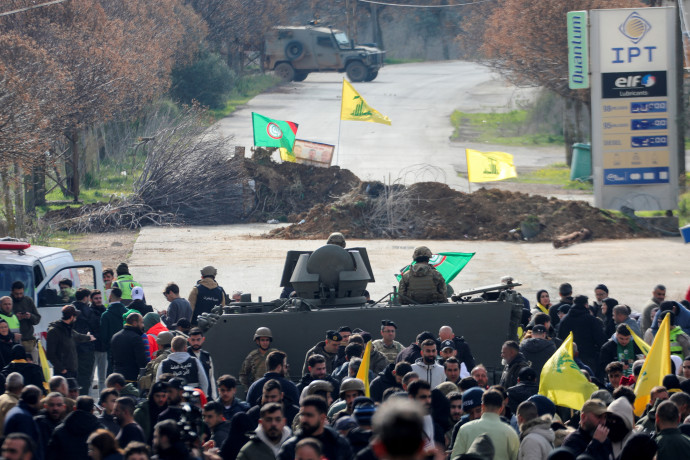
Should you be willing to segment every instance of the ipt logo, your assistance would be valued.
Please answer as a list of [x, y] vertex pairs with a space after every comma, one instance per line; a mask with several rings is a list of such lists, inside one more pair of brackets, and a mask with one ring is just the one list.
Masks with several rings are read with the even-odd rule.
[[634, 44], [636, 44], [640, 42], [652, 28], [651, 24], [646, 20], [637, 12], [632, 12], [619, 27], [619, 31]]
[[280, 139], [283, 137], [283, 133], [280, 127], [276, 124], [272, 122], [267, 125], [267, 133], [271, 138], [276, 139]]

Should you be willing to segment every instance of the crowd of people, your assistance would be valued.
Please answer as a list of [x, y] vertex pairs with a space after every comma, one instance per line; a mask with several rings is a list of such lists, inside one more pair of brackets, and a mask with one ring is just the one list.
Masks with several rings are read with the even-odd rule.
[[[593, 298], [574, 294], [568, 282], [559, 286], [558, 301], [552, 303], [548, 291], [539, 290], [533, 307], [526, 298], [519, 339], [505, 342], [499, 351], [504, 367], [500, 375], [474, 360], [471, 344], [455, 334], [452, 325], [439, 324], [438, 332], [418, 331], [414, 342], [406, 346], [397, 341], [398, 325], [392, 320], [383, 320], [378, 331], [366, 331], [353, 325], [333, 325], [320, 342], [306, 350], [300, 375], [290, 375], [288, 359], [268, 327], [259, 327], [250, 337], [256, 345], [235, 375], [216, 375], [214, 362], [223, 359], [204, 350], [204, 332], [196, 323], [200, 314], [239, 299], [239, 291], [229, 297], [216, 281], [216, 268], [203, 267], [200, 280], [185, 299], [174, 282], [165, 286], [163, 293], [170, 306], [163, 312], [154, 311], [126, 264], [102, 271], [106, 292], [64, 286], [65, 305], [60, 319], [49, 324], [44, 351], [53, 371], [47, 380], [41, 365], [42, 348], [33, 335], [41, 316], [20, 281], [13, 284], [11, 296], [0, 298], [0, 358], [4, 364], [0, 377], [6, 392], [0, 396], [0, 423], [3, 459], [181, 460], [190, 458], [261, 460], [437, 459], [522, 460], [572, 459], [619, 460], [674, 460], [690, 456], [690, 303], [667, 300], [664, 285], [654, 286], [651, 300], [637, 312], [613, 299], [604, 284], [596, 285]], [[574, 360], [584, 376], [598, 388], [577, 412], [560, 406], [539, 393], [541, 370], [571, 332], [574, 339]], [[650, 402], [640, 417], [634, 414], [635, 386], [645, 359], [639, 339], [651, 344], [664, 318], [669, 317], [672, 372], [650, 393]], [[423, 246], [414, 250], [415, 265], [401, 281], [403, 300], [425, 302], [446, 300], [446, 285], [428, 262], [432, 252]]]

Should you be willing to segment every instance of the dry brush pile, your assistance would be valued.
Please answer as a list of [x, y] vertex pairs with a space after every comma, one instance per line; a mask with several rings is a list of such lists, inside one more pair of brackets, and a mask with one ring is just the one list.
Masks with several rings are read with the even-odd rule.
[[242, 214], [242, 189], [244, 181], [244, 170], [239, 162], [228, 158], [231, 139], [218, 136], [215, 132], [208, 130], [203, 111], [195, 107], [187, 107], [179, 117], [170, 117], [165, 113], [157, 112], [146, 118], [148, 128], [144, 128], [140, 141], [146, 143], [147, 155], [142, 171], [135, 180], [133, 193], [105, 204], [82, 207], [79, 215], [57, 222], [57, 228], [74, 232], [102, 232], [126, 228], [132, 229], [147, 225], [198, 224], [219, 224], [237, 222]]

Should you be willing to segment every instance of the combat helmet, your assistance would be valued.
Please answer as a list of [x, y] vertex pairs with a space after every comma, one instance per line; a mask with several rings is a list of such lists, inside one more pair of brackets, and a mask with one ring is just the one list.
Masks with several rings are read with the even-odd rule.
[[417, 258], [424, 257], [431, 259], [432, 255], [432, 254], [431, 250], [427, 247], [425, 246], [416, 247], [413, 253], [413, 260], [416, 260]]
[[326, 244], [330, 244], [337, 245], [341, 247], [345, 248], [346, 246], [345, 238], [343, 234], [339, 232], [334, 232], [329, 235], [328, 239]]
[[215, 277], [217, 274], [217, 270], [215, 267], [211, 266], [206, 266], [201, 269], [201, 273], [202, 277], [205, 276], [211, 276]]
[[358, 391], [364, 394], [365, 390], [364, 382], [357, 378], [350, 377], [343, 380], [339, 390], [339, 395], [342, 397], [346, 391]]
[[271, 343], [273, 339], [271, 330], [267, 327], [259, 327], [255, 332], [253, 340], [255, 340], [261, 337], [267, 337], [270, 339]]

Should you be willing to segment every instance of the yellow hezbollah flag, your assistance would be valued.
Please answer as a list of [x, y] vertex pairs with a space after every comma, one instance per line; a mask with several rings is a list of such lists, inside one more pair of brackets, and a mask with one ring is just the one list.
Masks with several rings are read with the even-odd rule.
[[296, 162], [296, 158], [293, 152], [289, 151], [287, 148], [281, 147], [279, 149], [281, 160], [284, 162]]
[[371, 353], [371, 339], [367, 344], [364, 353], [359, 369], [357, 373], [356, 378], [361, 380], [364, 382], [365, 392], [365, 397], [370, 397], [369, 380], [370, 359]]
[[573, 333], [571, 332], [565, 341], [545, 364], [541, 373], [539, 387], [539, 394], [546, 396], [557, 405], [580, 411], [585, 401], [589, 399], [592, 393], [598, 389], [596, 385], [589, 382], [573, 359]]
[[630, 332], [633, 339], [635, 343], [645, 356], [649, 355], [650, 350], [650, 346], [631, 329], [629, 325], [626, 324], [626, 326]]
[[482, 182], [502, 180], [508, 178], [517, 177], [512, 155], [504, 152], [482, 152], [471, 149], [466, 149], [468, 176], [468, 182]]
[[341, 106], [341, 120], [349, 120], [380, 123], [391, 126], [391, 121], [388, 117], [381, 114], [367, 104], [367, 103], [348, 81], [343, 79], [342, 97]]
[[49, 381], [51, 377], [49, 365], [46, 356], [45, 352], [40, 339], [38, 341], [38, 349], [39, 359], [43, 374], [44, 378], [43, 384], [46, 390], [49, 390]]
[[646, 406], [650, 401], [650, 392], [653, 387], [662, 385], [664, 377], [671, 373], [670, 354], [670, 315], [666, 315], [657, 333], [648, 355], [645, 360], [636, 384], [634, 390], [636, 397], [634, 405], [634, 412], [636, 416], [641, 416]]

